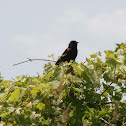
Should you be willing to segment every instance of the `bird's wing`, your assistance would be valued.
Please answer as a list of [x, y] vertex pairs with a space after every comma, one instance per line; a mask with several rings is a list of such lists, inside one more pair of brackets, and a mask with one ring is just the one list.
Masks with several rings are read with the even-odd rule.
[[60, 62], [63, 62], [65, 58], [68, 54], [68, 52], [69, 54], [71, 49], [69, 48], [67, 48], [63, 53], [56, 63], [57, 66]]
[[63, 53], [61, 56], [61, 57], [65, 57], [69, 52], [71, 49], [69, 48], [67, 48]]

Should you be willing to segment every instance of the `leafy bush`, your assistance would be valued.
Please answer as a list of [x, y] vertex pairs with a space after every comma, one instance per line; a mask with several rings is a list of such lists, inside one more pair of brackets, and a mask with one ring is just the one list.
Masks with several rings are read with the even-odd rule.
[[85, 63], [63, 63], [59, 66], [53, 66], [51, 63], [45, 64], [44, 68], [43, 75], [35, 77], [25, 76], [17, 76], [15, 81], [6, 80], [0, 79], [0, 115], [2, 118], [1, 124], [6, 125], [10, 125], [12, 124], [18, 126], [23, 125], [42, 126], [40, 125], [59, 126], [67, 125], [78, 126], [89, 126], [87, 125], [96, 126], [111, 125], [113, 124], [118, 126], [125, 125], [126, 119], [126, 102], [121, 98], [125, 98], [126, 86], [126, 45], [122, 43], [123, 44], [117, 44], [117, 48], [113, 51], [105, 51], [106, 56], [105, 60], [102, 60], [100, 52], [96, 54], [92, 54], [89, 59], [87, 58]]

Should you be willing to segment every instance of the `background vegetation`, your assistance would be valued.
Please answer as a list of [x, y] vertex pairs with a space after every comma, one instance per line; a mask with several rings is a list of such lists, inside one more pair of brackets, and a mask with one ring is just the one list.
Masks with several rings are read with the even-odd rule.
[[122, 43], [123, 44], [117, 44], [117, 48], [113, 51], [109, 50], [105, 51], [105, 59], [102, 60], [100, 51], [99, 53], [90, 55], [90, 58], [87, 58], [85, 63], [64, 63], [59, 66], [53, 66], [50, 62], [44, 66], [44, 70], [42, 75], [36, 77], [24, 76], [17, 76], [15, 80], [12, 81], [8, 80], [4, 80], [1, 76], [0, 81], [0, 115], [2, 119], [1, 124], [5, 125], [26, 126], [42, 126], [46, 125], [53, 126], [63, 126], [67, 125], [76, 126], [103, 126], [107, 125], [122, 126], [126, 124], [126, 103], [125, 99], [126, 85], [126, 45]]

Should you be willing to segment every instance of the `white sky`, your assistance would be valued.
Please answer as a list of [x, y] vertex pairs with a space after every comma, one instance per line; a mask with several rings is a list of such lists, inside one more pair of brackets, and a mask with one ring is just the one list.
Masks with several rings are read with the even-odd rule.
[[111, 49], [112, 51], [116, 47], [115, 43], [126, 42], [126, 0], [61, 0], [0, 0], [0, 52], [1, 56], [0, 61], [0, 70], [1, 74], [5, 79], [9, 79], [14, 78], [18, 75], [22, 75], [24, 74], [37, 76], [37, 72], [42, 73], [45, 62], [39, 61], [35, 61], [23, 64], [13, 67], [12, 65], [19, 62], [26, 60], [29, 58], [44, 58], [48, 59], [48, 55], [53, 54], [55, 55], [55, 61], [67, 47], [70, 40], [76, 40], [80, 42], [78, 45], [78, 56], [76, 61], [81, 62], [85, 61], [85, 57], [89, 57], [89, 55], [95, 52], [99, 51], [103, 52], [105, 50]]

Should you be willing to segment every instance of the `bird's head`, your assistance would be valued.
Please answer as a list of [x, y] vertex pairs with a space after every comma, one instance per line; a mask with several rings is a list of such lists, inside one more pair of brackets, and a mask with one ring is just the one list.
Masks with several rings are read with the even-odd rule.
[[71, 42], [70, 40], [69, 47], [72, 48], [76, 48], [78, 43], [80, 43], [74, 40], [72, 40]]

